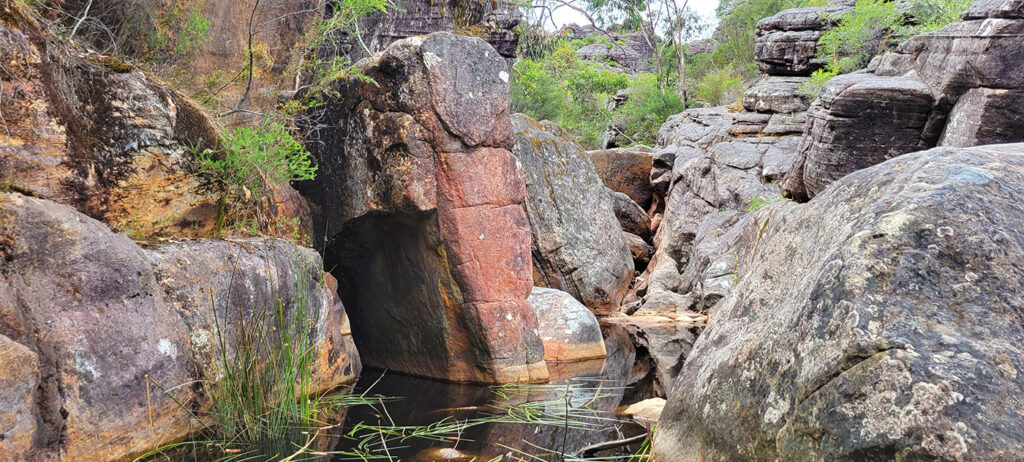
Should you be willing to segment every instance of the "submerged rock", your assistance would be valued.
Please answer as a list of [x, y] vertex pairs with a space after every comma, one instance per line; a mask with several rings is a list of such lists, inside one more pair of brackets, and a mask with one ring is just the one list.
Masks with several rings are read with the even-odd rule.
[[1024, 260], [1024, 212], [1018, 200], [1024, 193], [1024, 143], [960, 149], [942, 148], [903, 156], [839, 179], [805, 206], [783, 201], [753, 214], [745, 227], [738, 250], [738, 285], [711, 313], [709, 325], [696, 342], [682, 369], [661, 419], [654, 449], [656, 460], [976, 460], [1013, 460], [1024, 452], [1024, 375], [1024, 330], [1020, 323], [1024, 274], [1019, 262]]
[[512, 131], [508, 115], [508, 68], [503, 58], [484, 40], [444, 33], [396, 41], [379, 56], [359, 62], [359, 71], [374, 80], [355, 78], [337, 83], [338, 98], [330, 100], [310, 118], [320, 123], [306, 127], [309, 148], [320, 166], [316, 180], [296, 185], [314, 206], [318, 242], [326, 242], [325, 263], [338, 279], [361, 354], [367, 364], [405, 373], [462, 382], [501, 383], [547, 380], [543, 345], [536, 332], [538, 322], [527, 300], [533, 285], [530, 252], [530, 224], [523, 206], [526, 191], [511, 151]]
[[512, 117], [516, 141], [513, 151], [526, 181], [526, 207], [533, 238], [534, 279], [537, 285], [566, 291], [598, 314], [607, 314], [619, 306], [628, 288], [634, 269], [630, 254], [614, 212], [612, 202], [586, 153], [551, 122], [538, 122], [524, 115], [517, 114]]
[[557, 362], [573, 362], [607, 357], [600, 326], [593, 313], [567, 293], [559, 290], [540, 287], [534, 287], [529, 298], [530, 303], [537, 315], [539, 326], [538, 332], [545, 346], [545, 360]]

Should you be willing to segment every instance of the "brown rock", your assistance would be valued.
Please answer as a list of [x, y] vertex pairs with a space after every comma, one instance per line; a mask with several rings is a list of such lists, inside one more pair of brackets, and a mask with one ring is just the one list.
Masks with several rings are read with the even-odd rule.
[[654, 157], [650, 152], [638, 150], [624, 149], [611, 149], [609, 150], [588, 151], [587, 153], [598, 175], [607, 187], [617, 192], [625, 194], [645, 210], [650, 206], [652, 198], [651, 175]]
[[[36, 411], [37, 387], [39, 383], [39, 363], [37, 355], [24, 346], [11, 340], [4, 335], [0, 335], [0, 396], [0, 432], [4, 437], [0, 442], [0, 458], [6, 461], [25, 460], [37, 457], [31, 450], [37, 434], [39, 416]], [[10, 303], [0, 293], [0, 301]]]
[[375, 82], [354, 79], [337, 83], [340, 99], [329, 101], [313, 119], [325, 121], [326, 126], [309, 128], [310, 149], [321, 167], [317, 180], [296, 186], [312, 201], [318, 242], [326, 242], [326, 262], [339, 281], [361, 355], [367, 364], [411, 374], [462, 382], [499, 383], [547, 380], [542, 343], [536, 332], [538, 322], [527, 300], [532, 284], [529, 223], [523, 207], [525, 189], [511, 153], [512, 137], [508, 111], [508, 71], [504, 59], [483, 40], [444, 33], [395, 41], [381, 56], [359, 62], [359, 68]]

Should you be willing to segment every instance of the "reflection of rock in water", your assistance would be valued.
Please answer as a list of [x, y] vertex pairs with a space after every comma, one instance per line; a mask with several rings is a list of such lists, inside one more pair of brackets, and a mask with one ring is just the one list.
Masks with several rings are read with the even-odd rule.
[[[403, 398], [395, 401], [385, 401], [386, 413], [382, 406], [358, 406], [349, 410], [345, 433], [361, 422], [370, 425], [428, 425], [445, 419], [467, 421], [508, 414], [510, 406], [515, 411], [529, 407], [544, 411], [549, 416], [563, 416], [568, 402], [570, 426], [539, 423], [492, 422], [469, 426], [445, 441], [406, 440], [397, 447], [387, 448], [394, 459], [422, 461], [460, 460], [460, 456], [476, 456], [478, 460], [488, 460], [500, 455], [526, 457], [521, 451], [545, 460], [557, 458], [563, 451], [568, 454], [595, 442], [617, 439], [643, 432], [641, 427], [615, 415], [614, 411], [622, 402], [631, 376], [636, 353], [627, 333], [622, 328], [613, 326], [605, 332], [608, 357], [604, 360], [548, 365], [552, 383], [545, 385], [486, 387], [446, 383], [388, 373], [372, 370], [365, 373], [355, 391], [360, 394], [373, 384], [368, 394]], [[356, 443], [343, 439], [335, 450], [347, 450]], [[441, 450], [453, 447], [457, 452]]]

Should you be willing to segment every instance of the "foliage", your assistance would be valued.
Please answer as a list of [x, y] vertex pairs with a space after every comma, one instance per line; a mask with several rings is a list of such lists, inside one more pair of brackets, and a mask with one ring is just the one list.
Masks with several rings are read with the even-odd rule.
[[912, 18], [911, 33], [918, 34], [931, 32], [940, 29], [950, 23], [959, 21], [961, 17], [973, 3], [975, 0], [900, 0], [897, 8]]
[[292, 181], [310, 180], [314, 178], [317, 169], [308, 153], [283, 124], [265, 121], [260, 127], [239, 126], [221, 138], [224, 148], [219, 151], [206, 150], [197, 154], [203, 173], [213, 180], [244, 191], [246, 196], [254, 192], [258, 197], [265, 193], [266, 188], [275, 184], [286, 184]]
[[707, 103], [713, 106], [737, 103], [742, 97], [743, 87], [743, 79], [740, 73], [727, 66], [727, 67], [714, 70], [704, 75], [699, 82], [697, 93], [698, 99]]
[[650, 74], [639, 74], [630, 81], [629, 88], [629, 100], [615, 112], [616, 123], [622, 130], [621, 136], [625, 138], [632, 144], [641, 144], [651, 146], [656, 144], [658, 131], [669, 116], [682, 112], [685, 108], [677, 93], [670, 88], [659, 87], [657, 76]]
[[601, 135], [611, 118], [611, 113], [606, 106], [606, 102], [616, 91], [628, 88], [629, 79], [626, 75], [603, 69], [600, 64], [580, 60], [571, 46], [563, 41], [550, 55], [537, 60], [522, 60], [515, 64], [510, 93], [512, 111], [525, 113], [539, 120], [545, 119], [554, 122], [576, 137], [578, 142], [588, 147], [596, 147]]

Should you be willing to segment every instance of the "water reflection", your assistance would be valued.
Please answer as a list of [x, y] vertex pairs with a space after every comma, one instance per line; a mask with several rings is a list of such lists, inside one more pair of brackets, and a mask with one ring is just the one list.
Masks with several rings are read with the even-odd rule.
[[[361, 455], [420, 462], [442, 460], [491, 460], [502, 456], [504, 460], [568, 460], [570, 454], [589, 444], [632, 436], [644, 431], [641, 427], [615, 415], [613, 411], [623, 402], [635, 360], [635, 352], [627, 334], [614, 327], [605, 333], [608, 358], [603, 360], [564, 364], [549, 364], [550, 383], [545, 385], [488, 387], [445, 383], [370, 369], [365, 370], [353, 393], [381, 397], [379, 402], [350, 408], [342, 432], [334, 449], [334, 460], [360, 459]], [[400, 397], [388, 402], [382, 397]]]

